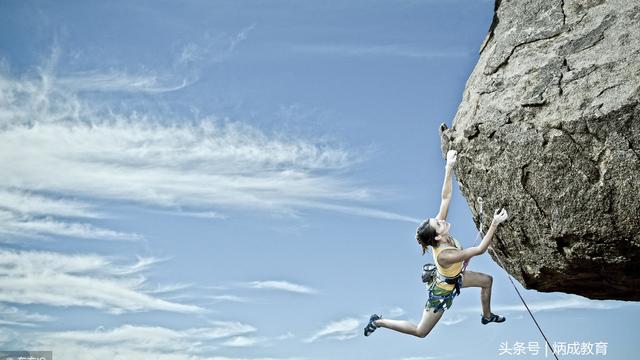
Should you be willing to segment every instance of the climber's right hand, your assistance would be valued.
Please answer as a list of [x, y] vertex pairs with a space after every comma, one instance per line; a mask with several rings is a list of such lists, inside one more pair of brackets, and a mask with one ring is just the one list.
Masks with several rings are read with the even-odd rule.
[[455, 164], [457, 160], [457, 151], [453, 150], [449, 150], [447, 153], [447, 159], [446, 166], [450, 168], [452, 168]]
[[508, 215], [506, 210], [503, 208], [495, 211], [493, 219], [493, 224], [498, 225], [507, 220], [508, 219]]

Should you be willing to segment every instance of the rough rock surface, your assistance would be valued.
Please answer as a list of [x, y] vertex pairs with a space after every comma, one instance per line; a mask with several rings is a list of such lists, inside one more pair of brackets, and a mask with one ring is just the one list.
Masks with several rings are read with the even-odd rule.
[[494, 208], [506, 207], [512, 216], [498, 231], [493, 244], [507, 271], [527, 287], [547, 292], [556, 291], [577, 294], [596, 299], [640, 300], [640, 2], [629, 0], [496, 0], [493, 25], [481, 49], [480, 58], [469, 80], [452, 127], [441, 134], [443, 152], [450, 148], [459, 151], [456, 173], [460, 187], [479, 225], [477, 197], [484, 198], [484, 224], [489, 223]]

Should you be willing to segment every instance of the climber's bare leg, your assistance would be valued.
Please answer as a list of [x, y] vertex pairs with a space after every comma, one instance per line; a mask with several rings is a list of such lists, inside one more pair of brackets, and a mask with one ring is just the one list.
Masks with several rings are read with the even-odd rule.
[[442, 311], [435, 313], [431, 310], [424, 309], [421, 321], [418, 325], [416, 325], [408, 321], [400, 320], [382, 319], [375, 321], [375, 326], [383, 327], [407, 334], [413, 335], [422, 338], [426, 337], [443, 315], [444, 311]]
[[462, 288], [469, 287], [481, 287], [481, 299], [483, 314], [484, 318], [489, 318], [491, 314], [490, 302], [491, 300], [491, 290], [493, 281], [492, 276], [483, 273], [466, 270], [464, 273], [463, 279]]

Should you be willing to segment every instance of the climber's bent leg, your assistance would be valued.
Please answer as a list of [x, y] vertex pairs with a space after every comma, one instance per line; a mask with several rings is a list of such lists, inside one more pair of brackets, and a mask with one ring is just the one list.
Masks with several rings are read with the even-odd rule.
[[376, 326], [383, 327], [407, 334], [413, 335], [422, 338], [426, 337], [440, 319], [444, 312], [442, 311], [435, 313], [431, 310], [424, 309], [421, 321], [418, 325], [416, 325], [408, 321], [401, 320], [381, 319], [375, 322]]
[[491, 291], [493, 279], [492, 276], [482, 273], [465, 270], [463, 278], [462, 288], [469, 287], [481, 287], [481, 299], [483, 314], [484, 317], [489, 318], [491, 315], [490, 300], [491, 302]]

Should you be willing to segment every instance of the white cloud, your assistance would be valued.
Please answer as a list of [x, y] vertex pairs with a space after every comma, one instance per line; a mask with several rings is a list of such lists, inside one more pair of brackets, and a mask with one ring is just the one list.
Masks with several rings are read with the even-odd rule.
[[[278, 134], [268, 134], [245, 124], [205, 117], [196, 121], [170, 120], [152, 113], [117, 114], [106, 110], [81, 97], [77, 89], [54, 76], [53, 70], [45, 67], [39, 78], [15, 79], [0, 72], [0, 160], [4, 170], [0, 171], [0, 200], [6, 200], [0, 226], [5, 235], [51, 235], [100, 239], [139, 239], [140, 235], [123, 233], [98, 227], [89, 223], [70, 222], [66, 217], [99, 218], [93, 204], [97, 200], [132, 202], [167, 209], [181, 209], [182, 215], [221, 219], [217, 209], [250, 209], [279, 214], [292, 214], [303, 209], [322, 209], [369, 217], [416, 222], [413, 218], [364, 206], [373, 199], [371, 191], [345, 177], [346, 170], [361, 159], [341, 147], [313, 140], [291, 138]], [[81, 197], [85, 202], [74, 201], [70, 198]], [[240, 33], [237, 41], [247, 36]]]
[[394, 318], [402, 316], [406, 314], [406, 311], [403, 309], [399, 307], [396, 307], [389, 309], [387, 317], [392, 318]]
[[346, 340], [354, 338], [357, 336], [360, 329], [360, 322], [354, 318], [348, 318], [330, 323], [322, 329], [310, 337], [304, 340], [304, 342], [311, 343], [323, 338], [327, 338], [335, 340]]
[[73, 92], [83, 92], [87, 91], [100, 92], [128, 92], [159, 93], [175, 91], [182, 89], [194, 82], [181, 79], [176, 83], [166, 79], [161, 79], [156, 75], [137, 75], [129, 74], [125, 72], [115, 71], [103, 72], [91, 71], [68, 74], [55, 79], [56, 85]]
[[289, 332], [286, 332], [288, 333], [276, 337], [276, 340], [285, 340], [293, 338], [295, 338], [295, 335], [293, 333]]
[[0, 189], [0, 209], [4, 209], [14, 213], [29, 215], [50, 215], [64, 217], [91, 218], [101, 218], [105, 216], [94, 211], [92, 206], [86, 203], [70, 200], [58, 198], [53, 198], [14, 190]]
[[276, 281], [270, 280], [268, 281], [255, 281], [243, 284], [243, 286], [247, 286], [254, 289], [261, 289], [278, 290], [297, 293], [306, 294], [314, 294], [318, 292], [318, 291], [310, 287], [306, 286], [285, 281]]
[[241, 336], [237, 336], [230, 339], [226, 341], [221, 344], [222, 346], [233, 347], [252, 347], [264, 341], [266, 339], [261, 338]]
[[231, 39], [229, 46], [229, 52], [233, 52], [238, 45], [239, 44], [244, 41], [248, 38], [248, 34], [255, 28], [255, 24], [253, 24], [243, 29]]
[[251, 301], [247, 298], [241, 297], [234, 295], [209, 295], [203, 297], [209, 299], [216, 301], [214, 302], [220, 302], [225, 301], [232, 302], [245, 303]]
[[38, 326], [34, 323], [50, 322], [56, 319], [48, 315], [44, 315], [37, 313], [31, 313], [18, 308], [13, 306], [8, 306], [0, 303], [0, 324], [6, 325], [19, 326], [24, 326], [29, 327]]
[[465, 316], [456, 316], [452, 318], [448, 318], [442, 319], [440, 321], [441, 323], [448, 326], [457, 324], [462, 322], [466, 320], [468, 318]]
[[101, 330], [97, 331], [66, 331], [40, 334], [43, 339], [62, 340], [79, 344], [85, 344], [95, 346], [112, 346], [116, 345], [139, 350], [155, 350], [176, 351], [188, 348], [190, 342], [196, 339], [203, 340], [219, 339], [255, 331], [254, 327], [245, 324], [234, 322], [219, 323], [217, 327], [207, 328], [196, 328], [179, 331], [163, 327], [124, 325], [108, 331]]
[[[116, 265], [106, 258], [95, 255], [68, 255], [52, 252], [20, 251], [0, 250], [0, 301], [19, 304], [42, 304], [54, 306], [85, 306], [104, 310], [113, 313], [136, 311], [160, 310], [183, 313], [201, 313], [205, 310], [196, 306], [171, 302], [146, 294], [142, 288], [147, 278], [138, 274], [148, 261], [143, 259], [132, 265]], [[131, 274], [137, 274], [134, 278]]]
[[307, 202], [299, 204], [307, 207], [311, 207], [344, 213], [357, 216], [369, 217], [374, 218], [407, 222], [419, 224], [422, 220], [420, 219], [407, 216], [396, 213], [375, 209], [356, 206], [349, 206], [316, 202]]
[[162, 212], [165, 213], [176, 216], [180, 216], [197, 218], [206, 219], [216, 219], [220, 220], [229, 218], [227, 216], [213, 211], [173, 211], [169, 212], [167, 211]]
[[[230, 338], [243, 338], [245, 334], [253, 333], [257, 330], [251, 325], [236, 322], [212, 322], [213, 327], [195, 328], [190, 328], [179, 330], [156, 326], [142, 326], [126, 324], [112, 329], [107, 330], [101, 327], [93, 331], [80, 330], [55, 332], [19, 332], [7, 329], [0, 329], [0, 344], [9, 344], [13, 347], [34, 348], [44, 348], [52, 350], [56, 358], [67, 359], [88, 358], [94, 360], [114, 360], [147, 359], [172, 360], [184, 359], [191, 360], [294, 360], [295, 358], [256, 357], [254, 358], [218, 356], [211, 353], [219, 353], [219, 347]], [[242, 340], [236, 341], [239, 345]]]
[[238, 336], [234, 336], [227, 339], [220, 344], [221, 346], [235, 348], [250, 348], [258, 346], [264, 347], [268, 347], [272, 346], [277, 342], [284, 341], [295, 337], [292, 333], [288, 332], [288, 333], [278, 336], [274, 337], [252, 336], [246, 336], [246, 334], [242, 334]]
[[124, 266], [114, 266], [112, 269], [108, 270], [111, 274], [118, 275], [129, 275], [141, 272], [147, 270], [151, 266], [157, 263], [162, 262], [168, 260], [167, 258], [163, 258], [145, 257], [137, 256], [137, 261], [136, 263]]
[[[572, 309], [581, 310], [607, 310], [619, 308], [629, 304], [620, 301], [604, 300], [592, 300], [573, 295], [568, 295], [564, 298], [546, 301], [542, 301], [527, 303], [532, 312], [556, 311]], [[499, 305], [501, 304], [492, 305], [492, 311], [497, 313], [502, 312], [526, 312], [526, 309], [522, 303], [518, 303], [510, 305]], [[462, 308], [458, 311], [467, 312], [472, 312], [477, 313], [481, 312], [480, 308]]]
[[190, 288], [193, 285], [189, 284], [175, 283], [177, 284], [163, 285], [157, 286], [154, 288], [146, 291], [147, 293], [152, 294], [159, 294], [170, 293]]
[[236, 50], [239, 44], [247, 40], [249, 33], [255, 28], [255, 24], [246, 27], [236, 34], [232, 35], [222, 34], [218, 34], [214, 35], [209, 32], [204, 32], [201, 41], [193, 42], [184, 45], [178, 56], [177, 63], [180, 65], [186, 65], [214, 63], [222, 62], [228, 59]]
[[102, 228], [86, 223], [71, 222], [67, 220], [61, 221], [55, 218], [82, 218], [95, 219], [106, 217], [94, 210], [92, 205], [82, 202], [64, 199], [60, 197], [45, 196], [17, 190], [0, 187], [0, 234], [33, 237], [37, 238], [43, 235], [52, 235], [68, 237], [91, 239], [126, 240], [141, 240], [142, 236], [130, 233], [125, 233]]
[[55, 220], [49, 217], [41, 218], [36, 218], [28, 216], [18, 216], [17, 214], [0, 210], [0, 234], [33, 237], [39, 237], [42, 235], [53, 235], [66, 237], [90, 239], [123, 240], [132, 241], [144, 239], [141, 235], [130, 233], [125, 233], [102, 228], [90, 224], [82, 223], [74, 223]]
[[[571, 297], [571, 298], [527, 304], [531, 310], [535, 312], [548, 311], [572, 309], [585, 309], [592, 310], [596, 309], [603, 310], [619, 308], [622, 304], [611, 301], [597, 300], [591, 300], [578, 297]], [[516, 304], [514, 305], [498, 305], [493, 307], [498, 311], [527, 311], [523, 304]]]

